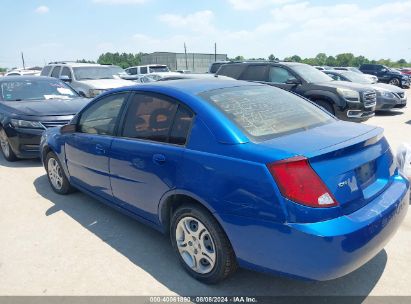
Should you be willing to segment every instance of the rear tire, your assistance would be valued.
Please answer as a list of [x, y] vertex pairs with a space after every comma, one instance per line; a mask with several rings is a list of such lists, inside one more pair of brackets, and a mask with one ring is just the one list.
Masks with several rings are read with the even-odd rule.
[[216, 220], [208, 211], [201, 207], [196, 205], [184, 205], [175, 211], [172, 217], [170, 225], [170, 233], [172, 245], [184, 268], [191, 276], [198, 280], [207, 284], [214, 284], [224, 279], [234, 272], [237, 268], [237, 263], [235, 255], [231, 245], [225, 233]]
[[14, 161], [18, 160], [17, 156], [16, 156], [11, 147], [6, 133], [5, 133], [4, 129], [0, 128], [0, 148], [3, 155], [6, 160], [10, 162], [14, 162]]
[[331, 114], [334, 115], [335, 115], [334, 109], [330, 103], [326, 101], [322, 100], [315, 100], [314, 103], [315, 103]]
[[64, 195], [73, 192], [74, 188], [70, 184], [66, 176], [59, 160], [57, 156], [54, 152], [49, 152], [46, 157], [45, 163], [45, 167], [50, 185], [54, 192]]

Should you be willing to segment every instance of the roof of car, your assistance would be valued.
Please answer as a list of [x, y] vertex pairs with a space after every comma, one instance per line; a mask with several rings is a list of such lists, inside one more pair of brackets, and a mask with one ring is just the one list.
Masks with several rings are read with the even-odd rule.
[[263, 65], [270, 64], [268, 65], [277, 64], [289, 66], [305, 65], [307, 64], [295, 62], [277, 61], [261, 61], [255, 60], [257, 61], [253, 61], [235, 62], [230, 62], [225, 65]]
[[89, 63], [85, 63], [71, 62], [66, 61], [64, 62], [52, 62], [47, 65], [53, 65], [51, 66], [58, 65], [68, 66], [75, 67], [88, 67], [86, 66], [95, 67], [100, 67], [107, 66], [109, 67], [113, 65], [105, 65]]
[[[156, 82], [152, 82], [143, 84], [136, 85], [132, 87], [137, 90], [142, 90], [147, 89], [151, 91], [155, 91], [158, 88], [168, 89], [175, 90], [189, 94], [196, 95], [203, 92], [220, 89], [232, 87], [247, 86], [264, 86], [262, 84], [244, 81], [234, 80], [205, 79], [204, 79], [182, 79], [178, 80], [173, 80]], [[121, 91], [125, 88], [114, 89], [117, 91]]]

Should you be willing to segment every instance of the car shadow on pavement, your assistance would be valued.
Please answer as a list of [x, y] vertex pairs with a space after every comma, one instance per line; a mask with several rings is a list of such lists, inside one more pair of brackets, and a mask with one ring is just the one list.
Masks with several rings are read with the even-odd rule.
[[376, 116], [395, 116], [404, 114], [404, 112], [400, 110], [391, 110], [387, 111], [377, 111], [375, 112]]
[[360, 269], [346, 276], [332, 281], [320, 282], [298, 280], [275, 276], [239, 269], [234, 275], [217, 285], [208, 286], [193, 279], [184, 271], [172, 249], [169, 239], [160, 233], [136, 221], [84, 194], [78, 192], [65, 196], [58, 195], [52, 191], [48, 183], [46, 175], [38, 177], [33, 183], [38, 193], [54, 205], [45, 212], [45, 216], [51, 216], [60, 210], [65, 213], [103, 241], [120, 253], [172, 291], [180, 295], [216, 295], [283, 296], [298, 296], [302, 295], [317, 296], [344, 295], [364, 297], [370, 293], [383, 274], [387, 261], [387, 255], [384, 250]]
[[14, 168], [22, 168], [37, 167], [41, 167], [42, 165], [40, 159], [32, 159], [22, 160], [18, 160], [14, 162], [10, 162], [5, 159], [4, 158], [2, 154], [0, 152], [0, 167], [5, 166], [3, 167]]

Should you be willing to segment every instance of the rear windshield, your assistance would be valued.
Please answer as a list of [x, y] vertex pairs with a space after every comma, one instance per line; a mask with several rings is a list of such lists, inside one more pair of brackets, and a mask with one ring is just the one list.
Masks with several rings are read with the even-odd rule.
[[328, 123], [334, 120], [334, 118], [308, 101], [293, 94], [280, 89], [269, 86], [240, 86], [242, 87], [225, 88], [201, 93], [200, 96], [217, 106], [222, 112], [250, 137], [257, 140], [264, 140], [308, 129]]

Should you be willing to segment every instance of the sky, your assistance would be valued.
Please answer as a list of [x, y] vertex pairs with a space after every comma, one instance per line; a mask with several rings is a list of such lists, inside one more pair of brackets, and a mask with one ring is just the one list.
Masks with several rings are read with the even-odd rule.
[[241, 55], [247, 58], [268, 57], [271, 53], [280, 58], [297, 54], [303, 57], [312, 57], [321, 52], [331, 55], [348, 52], [374, 59], [389, 58], [393, 60], [405, 59], [411, 62], [411, 0], [395, 0], [391, 1], [373, 0], [354, 1], [350, 0], [209, 0], [73, 0], [68, 1], [52, 0], [1, 0], [0, 13], [2, 32], [0, 43], [0, 67], [10, 67], [21, 66], [21, 51], [25, 54], [26, 66], [43, 65], [48, 61], [85, 59], [94, 60], [103, 52], [125, 52], [130, 53], [162, 51], [183, 52], [185, 43], [189, 52], [214, 53], [214, 43], [217, 43], [217, 52], [226, 54], [230, 57]]

